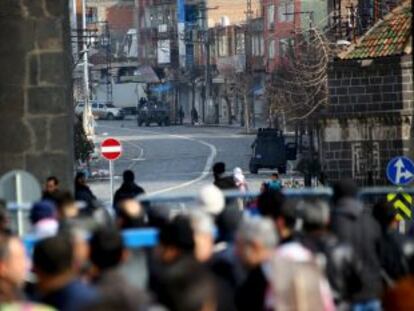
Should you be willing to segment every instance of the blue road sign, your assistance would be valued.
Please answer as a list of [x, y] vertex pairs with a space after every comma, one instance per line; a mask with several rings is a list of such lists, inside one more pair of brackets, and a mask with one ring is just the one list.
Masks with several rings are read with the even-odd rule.
[[394, 158], [389, 161], [387, 166], [386, 173], [388, 179], [392, 184], [397, 185], [406, 185], [414, 181], [414, 164], [412, 160], [407, 157], [403, 156], [399, 156]]

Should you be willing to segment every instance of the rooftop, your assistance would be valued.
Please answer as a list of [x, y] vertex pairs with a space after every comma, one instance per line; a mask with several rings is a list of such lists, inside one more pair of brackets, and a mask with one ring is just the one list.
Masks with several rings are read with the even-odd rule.
[[351, 45], [348, 50], [345, 51], [339, 55], [339, 59], [365, 59], [408, 54], [411, 54], [411, 45], [412, 37], [411, 33], [412, 29], [412, 22], [411, 1], [405, 1], [388, 14], [383, 19], [378, 21], [373, 27], [354, 44]]

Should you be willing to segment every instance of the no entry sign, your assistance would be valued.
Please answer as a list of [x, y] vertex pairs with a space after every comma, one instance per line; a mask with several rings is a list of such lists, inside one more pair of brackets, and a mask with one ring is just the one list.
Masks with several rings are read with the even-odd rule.
[[104, 158], [111, 161], [116, 160], [122, 155], [122, 147], [121, 142], [113, 138], [106, 138], [101, 144], [101, 153]]

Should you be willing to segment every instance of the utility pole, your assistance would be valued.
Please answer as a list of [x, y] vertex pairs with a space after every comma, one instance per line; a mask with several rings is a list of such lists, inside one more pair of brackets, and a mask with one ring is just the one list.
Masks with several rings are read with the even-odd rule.
[[[88, 137], [94, 137], [94, 122], [91, 110], [90, 103], [89, 98], [90, 100], [89, 83], [89, 73], [88, 52], [88, 48], [87, 41], [83, 39], [83, 58], [84, 92], [84, 101], [83, 122], [83, 126]], [[82, 0], [82, 25], [83, 31], [87, 31], [86, 14], [86, 0]]]
[[252, 63], [252, 23], [253, 15], [252, 4], [251, 0], [246, 0], [246, 9], [245, 13], [246, 17], [245, 40], [245, 59], [246, 81], [246, 88], [245, 92], [248, 92], [244, 98], [244, 111], [245, 121], [246, 133], [250, 133], [250, 127], [255, 127], [255, 111], [253, 95], [254, 81]]

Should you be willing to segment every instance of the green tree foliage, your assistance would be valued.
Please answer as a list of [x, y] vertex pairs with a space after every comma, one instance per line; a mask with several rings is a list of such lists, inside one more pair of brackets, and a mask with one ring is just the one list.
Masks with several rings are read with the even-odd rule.
[[92, 141], [88, 139], [85, 133], [82, 123], [82, 118], [78, 116], [75, 119], [74, 138], [75, 160], [84, 162], [88, 159], [90, 155], [94, 150], [94, 145]]

